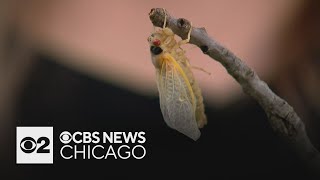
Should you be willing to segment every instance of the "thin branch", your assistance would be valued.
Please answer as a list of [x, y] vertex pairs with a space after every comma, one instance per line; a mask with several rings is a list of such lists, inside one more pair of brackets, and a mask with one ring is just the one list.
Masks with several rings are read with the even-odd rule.
[[[279, 135], [290, 145], [291, 145], [300, 157], [306, 164], [311, 171], [311, 172], [320, 177], [320, 156], [318, 151], [312, 144], [307, 135], [304, 124], [291, 106], [284, 100], [275, 94], [268, 86], [265, 82], [260, 79], [256, 73], [239, 58], [226, 48], [221, 45], [210, 37], [208, 35], [204, 28], [200, 28], [192, 27], [190, 43], [196, 45], [206, 54], [223, 65], [231, 76], [240, 84], [244, 92], [256, 100], [264, 110], [274, 131]], [[173, 17], [167, 12], [167, 27], [173, 30], [173, 32], [185, 40], [191, 25], [188, 20], [181, 18], [177, 19]], [[150, 19], [154, 26], [162, 27], [164, 20], [164, 10], [161, 8], [155, 8], [149, 13]]]

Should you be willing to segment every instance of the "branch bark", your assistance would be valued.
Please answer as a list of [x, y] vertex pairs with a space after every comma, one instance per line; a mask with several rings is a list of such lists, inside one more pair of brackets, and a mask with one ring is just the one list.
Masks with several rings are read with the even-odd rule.
[[[312, 144], [307, 135], [304, 124], [292, 107], [284, 100], [278, 96], [270, 89], [266, 83], [259, 78], [257, 74], [240, 59], [230, 51], [211, 38], [209, 36], [204, 28], [200, 28], [192, 27], [191, 38], [189, 43], [196, 45], [201, 49], [203, 53], [209, 56], [213, 59], [221, 63], [225, 67], [227, 71], [241, 86], [244, 92], [256, 100], [264, 110], [267, 115], [270, 124], [274, 131], [287, 143], [288, 143], [304, 162], [313, 175], [320, 177], [320, 155], [317, 149]], [[188, 20], [181, 18], [177, 19], [173, 17], [166, 11], [167, 21], [167, 27], [173, 30], [173, 32], [183, 39], [187, 39], [187, 34], [192, 24]], [[154, 26], [162, 27], [163, 26], [165, 14], [163, 8], [153, 8], [149, 14], [150, 19]]]

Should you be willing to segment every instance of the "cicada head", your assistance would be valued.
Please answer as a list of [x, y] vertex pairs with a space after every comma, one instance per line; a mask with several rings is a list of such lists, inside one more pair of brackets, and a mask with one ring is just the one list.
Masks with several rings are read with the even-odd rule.
[[161, 49], [162, 42], [164, 38], [163, 37], [161, 33], [157, 32], [156, 33], [152, 33], [148, 38], [149, 45], [151, 46], [160, 47]]
[[176, 43], [174, 39], [174, 34], [171, 29], [167, 28], [162, 28], [164, 29], [159, 29], [159, 30], [153, 33], [148, 37], [148, 41], [150, 46], [150, 50], [152, 58], [152, 61], [155, 67], [157, 68], [161, 67], [162, 62], [161, 55], [165, 52], [170, 52], [175, 43]]
[[163, 48], [167, 48], [165, 46], [169, 45], [168, 44], [174, 36], [174, 35], [173, 31], [169, 28], [163, 28], [165, 29], [160, 29], [156, 32], [152, 33], [148, 38], [148, 43], [149, 41], [150, 46], [154, 46]]
[[161, 67], [162, 61], [161, 57], [159, 56], [163, 53], [163, 49], [164, 50], [162, 46], [163, 42], [163, 37], [161, 33], [157, 32], [154, 33], [153, 33], [148, 37], [148, 41], [150, 46], [150, 50], [152, 59], [152, 62], [156, 68], [157, 68]]

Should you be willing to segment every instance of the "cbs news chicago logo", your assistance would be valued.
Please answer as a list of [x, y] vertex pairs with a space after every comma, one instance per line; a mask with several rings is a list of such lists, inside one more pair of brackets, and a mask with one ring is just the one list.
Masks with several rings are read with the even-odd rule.
[[[85, 132], [87, 131], [82, 132], [78, 131], [71, 133], [67, 131], [60, 132], [59, 140], [63, 144], [59, 151], [60, 157], [65, 160], [80, 159], [98, 159], [96, 160], [113, 158], [114, 159], [143, 159], [146, 155], [146, 150], [143, 145], [146, 141], [145, 132], [141, 131], [137, 132]], [[16, 127], [16, 164], [53, 164], [53, 127]]]
[[143, 145], [146, 141], [145, 132], [142, 131], [138, 132], [96, 132], [98, 131], [90, 132], [85, 131], [83, 132], [77, 131], [72, 133], [65, 131], [60, 134], [59, 139], [63, 145], [60, 150], [60, 155], [62, 158], [67, 160], [72, 159], [95, 159], [99, 160], [112, 158], [113, 159], [135, 159], [139, 160], [144, 158], [146, 154], [146, 150]]

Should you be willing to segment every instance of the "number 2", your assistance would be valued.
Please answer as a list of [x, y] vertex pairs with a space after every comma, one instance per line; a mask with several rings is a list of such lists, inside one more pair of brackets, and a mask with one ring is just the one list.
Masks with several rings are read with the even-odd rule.
[[[37, 151], [37, 153], [50, 153], [50, 149], [44, 149], [50, 144], [50, 140], [46, 137], [41, 137], [37, 140], [37, 144], [41, 144]], [[44, 142], [42, 145], [43, 140]]]

